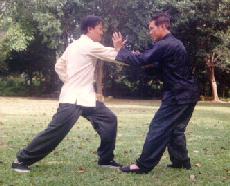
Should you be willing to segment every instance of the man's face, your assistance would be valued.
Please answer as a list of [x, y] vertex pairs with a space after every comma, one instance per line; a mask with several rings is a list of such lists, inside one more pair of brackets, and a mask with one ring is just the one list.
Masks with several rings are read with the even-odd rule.
[[151, 21], [149, 24], [149, 33], [153, 41], [157, 41], [161, 39], [164, 35], [165, 31], [165, 25], [161, 25], [157, 26], [155, 23], [155, 21]]
[[104, 24], [100, 23], [93, 28], [89, 28], [88, 32], [90, 35], [92, 40], [96, 42], [100, 42], [102, 40], [103, 32], [103, 25]]

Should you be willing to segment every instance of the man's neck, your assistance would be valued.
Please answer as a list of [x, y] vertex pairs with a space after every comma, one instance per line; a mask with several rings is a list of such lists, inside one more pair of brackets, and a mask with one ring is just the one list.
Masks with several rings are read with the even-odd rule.
[[93, 41], [94, 41], [93, 36], [92, 38], [91, 34], [87, 33], [88, 34], [84, 34]]
[[165, 31], [162, 35], [161, 39], [164, 39], [167, 35], [171, 33], [170, 31]]

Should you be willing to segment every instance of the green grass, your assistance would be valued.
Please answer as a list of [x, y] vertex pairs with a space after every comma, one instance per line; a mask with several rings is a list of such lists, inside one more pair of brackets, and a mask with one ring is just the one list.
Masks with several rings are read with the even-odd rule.
[[[99, 138], [91, 126], [89, 122], [82, 118], [76, 124], [64, 141], [49, 155], [46, 158], [32, 166], [32, 172], [28, 174], [20, 174], [13, 172], [10, 168], [11, 163], [15, 158], [17, 151], [27, 144], [36, 134], [45, 128], [56, 110], [57, 104], [57, 100], [43, 100], [24, 98], [10, 98], [0, 97], [0, 185], [15, 186], [19, 186], [36, 185], [40, 186], [47, 185], [51, 186], [66, 185], [64, 186], [77, 185], [83, 186], [88, 185], [121, 185], [125, 186], [165, 185], [230, 185], [230, 108], [228, 104], [220, 105], [199, 104], [196, 108], [186, 133], [189, 151], [193, 166], [192, 171], [166, 169], [166, 165], [170, 162], [166, 152], [162, 159], [152, 172], [146, 175], [139, 175], [123, 174], [116, 170], [102, 169], [97, 166], [97, 157], [95, 153], [99, 143]], [[116, 148], [116, 160], [124, 164], [132, 163], [137, 158], [141, 151], [149, 123], [159, 106], [159, 102], [149, 101], [117, 101], [111, 100], [107, 104], [118, 116], [119, 124]]]

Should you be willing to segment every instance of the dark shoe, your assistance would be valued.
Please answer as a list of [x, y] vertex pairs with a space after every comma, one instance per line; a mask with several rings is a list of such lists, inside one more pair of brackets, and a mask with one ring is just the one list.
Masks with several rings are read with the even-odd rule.
[[26, 165], [21, 162], [13, 162], [11, 168], [15, 171], [21, 173], [29, 173], [30, 172], [30, 168]]
[[120, 168], [120, 171], [124, 173], [128, 173], [143, 174], [147, 174], [148, 172], [149, 171], [145, 171], [140, 169], [130, 169], [130, 164], [129, 166], [123, 167]]
[[112, 161], [105, 163], [100, 163], [99, 161], [98, 165], [103, 168], [112, 168], [117, 169], [121, 167], [122, 167], [122, 165], [118, 163], [113, 160]]
[[192, 169], [191, 168], [191, 164], [189, 160], [186, 160], [188, 161], [174, 163], [167, 165], [168, 168], [182, 168], [188, 170]]

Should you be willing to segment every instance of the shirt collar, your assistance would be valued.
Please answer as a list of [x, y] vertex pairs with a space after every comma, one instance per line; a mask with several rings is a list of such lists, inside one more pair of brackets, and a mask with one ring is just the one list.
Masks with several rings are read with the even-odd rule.
[[84, 34], [83, 33], [80, 37], [81, 39], [85, 39], [93, 41], [93, 40], [86, 35]]
[[172, 36], [172, 33], [171, 32], [167, 34], [160, 40], [163, 40], [167, 38]]
[[167, 34], [165, 36], [159, 40], [152, 43], [154, 45], [159, 42], [166, 39], [167, 38], [172, 37], [173, 36], [171, 32]]

